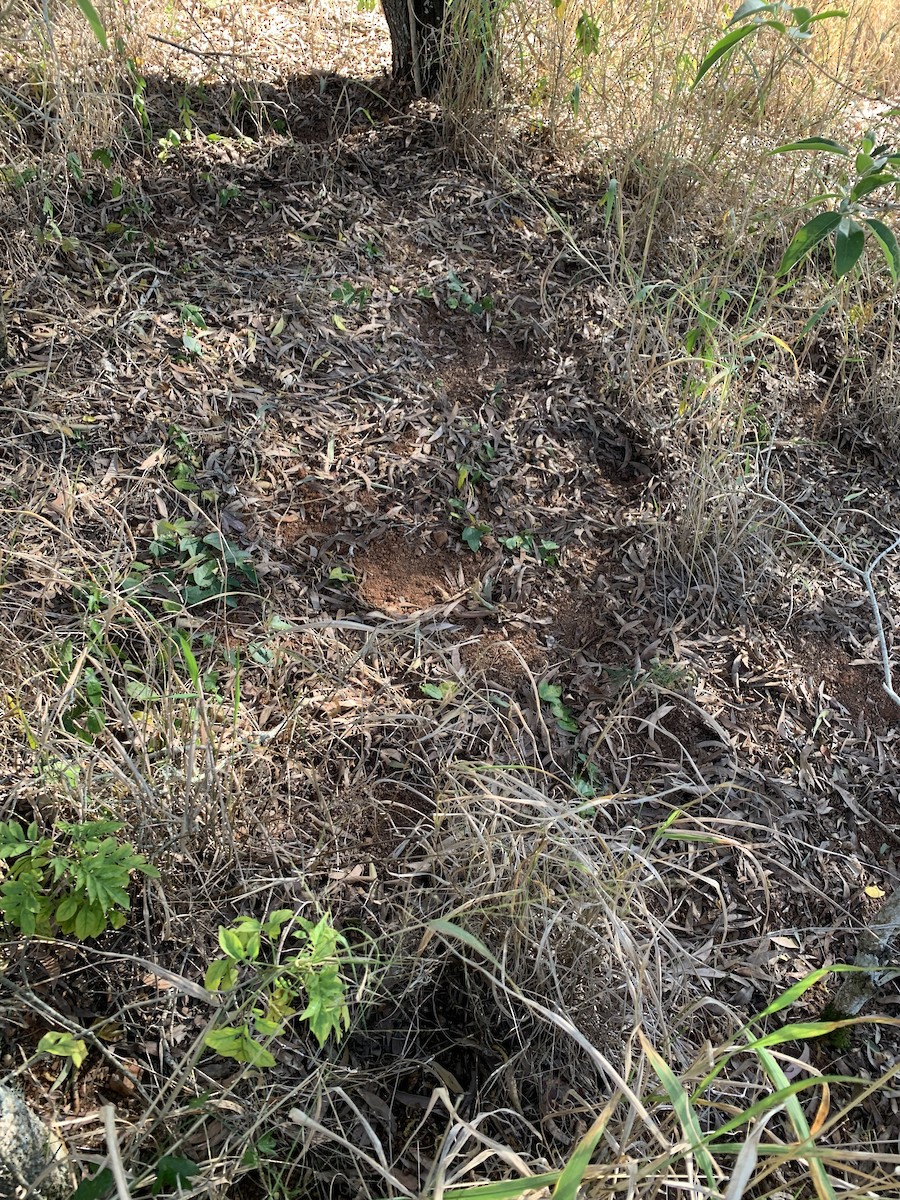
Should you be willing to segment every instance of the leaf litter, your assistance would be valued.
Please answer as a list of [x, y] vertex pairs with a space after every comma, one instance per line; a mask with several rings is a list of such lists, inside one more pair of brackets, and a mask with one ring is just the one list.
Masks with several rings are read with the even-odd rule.
[[[3, 760], [7, 813], [43, 818], [114, 810], [163, 875], [134, 896], [139, 919], [94, 946], [57, 945], [38, 959], [7, 942], [0, 1030], [8, 1063], [24, 1061], [55, 1022], [91, 1032], [89, 1065], [57, 1093], [54, 1064], [28, 1057], [21, 1080], [34, 1100], [69, 1123], [83, 1154], [102, 1145], [99, 1106], [114, 1096], [137, 1162], [151, 1154], [161, 1128], [144, 1114], [173, 1105], [184, 1130], [178, 1150], [256, 1193], [246, 1147], [265, 1137], [254, 1077], [208, 1055], [193, 1071], [209, 1008], [195, 990], [215, 949], [217, 926], [246, 911], [319, 903], [379, 946], [377, 993], [336, 1062], [298, 1034], [279, 1043], [268, 1123], [289, 1104], [307, 1131], [289, 1143], [310, 1188], [379, 1162], [399, 1187], [424, 1188], [442, 1160], [438, 1091], [464, 1121], [483, 1113], [487, 1135], [537, 1169], [565, 1160], [605, 1101], [596, 1071], [480, 978], [467, 958], [476, 939], [502, 958], [516, 987], [530, 980], [619, 1070], [638, 1022], [677, 1073], [814, 968], [853, 958], [856, 933], [898, 881], [897, 712], [882, 692], [869, 615], [851, 581], [816, 556], [759, 558], [749, 582], [723, 558], [713, 580], [660, 551], [693, 447], [671, 420], [680, 378], [658, 330], [614, 280], [591, 187], [543, 161], [515, 188], [448, 151], [433, 111], [328, 73], [277, 90], [287, 131], [183, 144], [168, 158], [136, 160], [134, 238], [110, 232], [110, 206], [80, 210], [76, 247], [8, 252], [14, 271], [6, 305], [10, 360], [3, 368]], [[898, 521], [897, 465], [825, 431], [808, 399], [818, 382], [758, 378], [782, 424], [771, 454], [782, 476], [802, 482], [790, 502], [862, 553]], [[249, 556], [256, 574], [195, 605], [123, 586], [164, 523], [180, 520]], [[109, 685], [104, 726], [90, 744], [67, 736], [61, 721], [69, 701], [53, 656], [69, 638]], [[873, 1093], [833, 1136], [878, 1163], [898, 1136], [896, 1101]], [[900, 1063], [893, 1031], [875, 1027], [848, 1050], [811, 1049], [818, 1069], [874, 1078]], [[457, 920], [469, 911], [468, 951], [416, 947], [429, 920]], [[172, 633], [187, 639], [203, 679], [200, 703]], [[881, 586], [888, 611], [897, 612], [897, 563], [886, 562]], [[553, 192], [566, 226], [550, 218], [539, 194]], [[152, 685], [129, 704], [128, 679]], [[552, 968], [528, 974], [548, 946]], [[796, 1017], [816, 1015], [814, 992]]]

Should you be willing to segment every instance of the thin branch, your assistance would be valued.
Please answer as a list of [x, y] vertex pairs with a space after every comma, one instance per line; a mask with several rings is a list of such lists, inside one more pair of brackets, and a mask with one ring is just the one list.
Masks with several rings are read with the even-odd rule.
[[244, 53], [212, 50], [208, 51], [199, 50], [159, 35], [149, 34], [150, 40], [166, 45], [183, 53], [196, 56], [203, 59], [212, 58], [226, 58], [249, 59], [253, 56]]

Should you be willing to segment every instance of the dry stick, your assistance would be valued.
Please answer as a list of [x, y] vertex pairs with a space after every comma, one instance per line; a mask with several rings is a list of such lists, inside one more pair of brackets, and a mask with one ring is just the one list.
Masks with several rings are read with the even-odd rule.
[[160, 35], [149, 34], [150, 40], [173, 48], [183, 53], [201, 58], [234, 58], [251, 60], [252, 56], [248, 53], [211, 50], [207, 51], [195, 49]]
[[[876, 920], [862, 930], [854, 963], [861, 970], [845, 977], [828, 1009], [830, 1013], [839, 1016], [855, 1016], [874, 995], [880, 985], [896, 973], [889, 967], [893, 941], [900, 929], [900, 888], [895, 888], [880, 909]], [[900, 697], [894, 687], [893, 667], [887, 645], [883, 619], [873, 583], [873, 573], [886, 557], [900, 548], [900, 534], [864, 568], [859, 568], [831, 549], [786, 502], [771, 492], [765, 472], [762, 491], [824, 554], [863, 583], [873, 615], [882, 663], [884, 691], [900, 707]]]

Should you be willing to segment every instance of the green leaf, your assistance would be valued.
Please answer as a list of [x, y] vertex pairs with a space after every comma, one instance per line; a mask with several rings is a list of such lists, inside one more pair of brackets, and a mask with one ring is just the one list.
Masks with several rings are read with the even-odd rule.
[[[809, 19], [808, 24], [812, 24], [833, 18], [845, 18], [849, 15], [847, 10], [829, 10], [824, 12], [812, 15]], [[890, 114], [884, 114], [885, 117]]]
[[185, 330], [182, 335], [182, 343], [185, 349], [192, 355], [202, 355], [202, 346], [199, 340], [194, 336]]
[[484, 943], [466, 929], [444, 918], [440, 918], [429, 922], [428, 928], [442, 934], [446, 937], [456, 939], [464, 943], [497, 968], [502, 970], [501, 965]]
[[898, 176], [882, 171], [877, 173], [866, 175], [853, 186], [850, 197], [852, 201], [858, 201], [878, 189], [898, 182]]
[[772, 11], [775, 5], [770, 3], [766, 3], [765, 0], [745, 0], [733, 14], [728, 24], [730, 26], [744, 19], [749, 16], [763, 12], [767, 12]]
[[229, 958], [235, 961], [246, 961], [247, 954], [244, 942], [234, 930], [227, 927], [219, 927], [218, 934], [218, 941], [221, 949]]
[[84, 1041], [66, 1032], [52, 1031], [45, 1034], [40, 1040], [36, 1048], [38, 1052], [48, 1053], [55, 1056], [69, 1058], [76, 1068], [80, 1068], [88, 1056], [88, 1049]]
[[75, 0], [75, 2], [88, 22], [97, 39], [105, 50], [108, 50], [108, 45], [106, 31], [105, 27], [99, 15], [90, 0]]
[[770, 154], [780, 154], [792, 152], [817, 152], [835, 154], [841, 156], [848, 157], [850, 152], [845, 146], [831, 139], [818, 137], [811, 137], [782, 145], [771, 150]]
[[180, 1185], [199, 1174], [200, 1170], [199, 1166], [191, 1160], [167, 1155], [160, 1158], [157, 1164], [156, 1179], [152, 1188], [152, 1194], [156, 1197], [160, 1192], [176, 1190], [181, 1194]]
[[269, 914], [264, 924], [263, 929], [267, 937], [274, 941], [279, 937], [282, 927], [285, 923], [293, 918], [294, 914], [293, 910], [285, 909], [275, 910]]
[[332, 1032], [338, 1041], [350, 1024], [349, 1011], [346, 1003], [344, 986], [335, 963], [331, 963], [308, 975], [304, 982], [308, 1000], [307, 1006], [300, 1015], [309, 1025], [320, 1046], [324, 1046]]
[[840, 213], [827, 212], [818, 215], [801, 227], [794, 236], [785, 253], [777, 270], [779, 276], [787, 273], [833, 230], [840, 224], [842, 217]]
[[838, 302], [838, 298], [833, 295], [826, 298], [804, 325], [799, 335], [801, 339], [807, 336], [815, 326]]
[[96, 1174], [81, 1181], [72, 1196], [70, 1200], [105, 1200], [116, 1186], [111, 1169], [105, 1166]]
[[273, 1018], [261, 1015], [254, 1016], [254, 1026], [255, 1030], [259, 1035], [267, 1037], [279, 1036], [285, 1032], [285, 1027], [284, 1022]]
[[455, 691], [455, 686], [452, 681], [444, 681], [439, 684], [427, 683], [420, 684], [420, 692], [427, 697], [440, 701], [444, 700]]
[[850, 272], [859, 260], [864, 250], [865, 238], [863, 228], [850, 218], [844, 218], [838, 227], [835, 237], [835, 268], [837, 277], [841, 278]]
[[584, 11], [582, 11], [576, 25], [576, 43], [581, 53], [586, 56], [598, 53], [600, 44], [600, 30], [597, 21]]
[[238, 974], [236, 966], [230, 958], [213, 960], [209, 965], [205, 973], [204, 986], [210, 991], [229, 991], [236, 985]]
[[273, 1055], [251, 1037], [247, 1024], [237, 1027], [229, 1027], [211, 1032], [204, 1037], [204, 1044], [222, 1056], [263, 1068], [274, 1066], [276, 1061]]
[[461, 1186], [445, 1189], [444, 1196], [450, 1200], [504, 1200], [517, 1200], [526, 1193], [536, 1193], [556, 1184], [561, 1176], [562, 1171], [554, 1171], [539, 1175], [523, 1177], [519, 1179], [499, 1181], [486, 1184]]
[[620, 1094], [616, 1092], [571, 1153], [568, 1161], [553, 1190], [553, 1200], [577, 1200], [581, 1186], [592, 1156], [597, 1145], [606, 1130], [608, 1123], [620, 1100]]
[[70, 894], [60, 902], [56, 910], [56, 920], [61, 926], [73, 921], [80, 906], [80, 901], [78, 896], [74, 894]]
[[874, 218], [863, 218], [864, 224], [868, 227], [878, 243], [886, 260], [892, 281], [896, 285], [900, 276], [900, 246], [893, 231], [881, 221]]
[[463, 529], [462, 534], [462, 539], [474, 554], [480, 548], [483, 536], [486, 531], [482, 526], [476, 525], [470, 525]]
[[695, 89], [702, 78], [723, 56], [727, 54], [743, 39], [758, 32], [763, 24], [751, 24], [733, 30], [718, 41], [702, 61], [696, 75], [691, 90]]

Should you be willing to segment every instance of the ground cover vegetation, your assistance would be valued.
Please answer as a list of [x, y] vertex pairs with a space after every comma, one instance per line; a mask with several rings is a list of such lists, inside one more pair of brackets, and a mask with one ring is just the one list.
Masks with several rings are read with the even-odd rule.
[[900, 385], [897, 274], [900, 24], [889, 0], [854, 0], [842, 9], [652, 0], [448, 4], [424, 78], [370, 2], [13, 3], [0, 16], [0, 318], [0, 712], [0, 1048], [4, 1075], [66, 1139], [77, 1197], [640, 1197], [893, 1197], [900, 1179], [897, 993], [887, 956], [858, 1006], [840, 1008], [841, 966], [873, 946], [900, 874], [898, 712], [891, 664], [900, 596]]

